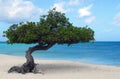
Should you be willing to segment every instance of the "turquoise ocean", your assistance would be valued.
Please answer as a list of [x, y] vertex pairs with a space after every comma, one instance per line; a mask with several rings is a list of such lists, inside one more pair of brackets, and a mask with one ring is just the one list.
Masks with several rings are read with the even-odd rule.
[[[35, 56], [33, 57], [38, 59], [53, 60], [68, 60], [78, 62], [80, 62], [94, 64], [109, 65], [120, 66], [120, 42], [96, 42], [92, 43], [82, 43], [74, 44], [69, 46], [65, 44], [61, 45], [56, 44], [56, 45], [53, 46], [53, 47], [46, 51], [36, 51], [31, 55]], [[13, 45], [5, 43], [6, 42], [0, 42], [0, 54], [12, 55], [16, 56], [20, 56], [24, 57], [25, 55], [26, 50], [30, 47], [34, 46], [36, 44], [28, 44], [30, 45], [24, 44], [13, 44]]]

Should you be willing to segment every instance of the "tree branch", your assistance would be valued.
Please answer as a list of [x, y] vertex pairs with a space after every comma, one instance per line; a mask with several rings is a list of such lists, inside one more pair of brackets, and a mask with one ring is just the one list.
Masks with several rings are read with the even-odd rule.
[[52, 47], [55, 43], [49, 43], [47, 44], [43, 44], [45, 45], [41, 44], [37, 45], [33, 47], [30, 48], [34, 51], [35, 50], [46, 50]]

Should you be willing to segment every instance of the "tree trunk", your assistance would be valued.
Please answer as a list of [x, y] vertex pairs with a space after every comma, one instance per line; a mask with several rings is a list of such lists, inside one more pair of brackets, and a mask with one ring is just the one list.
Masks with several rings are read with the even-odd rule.
[[34, 71], [35, 65], [34, 60], [32, 54], [31, 56], [32, 52], [33, 52], [37, 50], [46, 50], [53, 46], [55, 43], [50, 43], [46, 44], [40, 44], [33, 47], [31, 47], [27, 50], [29, 51], [26, 51], [26, 63], [24, 63], [21, 67], [17, 66], [14, 66], [8, 70], [8, 73], [15, 72], [21, 73], [24, 74], [29, 72], [33, 72], [36, 73], [36, 71]]

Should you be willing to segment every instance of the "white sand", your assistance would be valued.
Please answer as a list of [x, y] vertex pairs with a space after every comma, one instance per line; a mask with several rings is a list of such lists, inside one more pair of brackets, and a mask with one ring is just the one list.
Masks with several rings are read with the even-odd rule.
[[77, 62], [67, 61], [50, 60], [39, 60], [35, 59], [35, 62], [39, 64], [37, 67], [38, 67], [38, 69], [42, 71], [43, 73], [44, 71], [44, 75], [42, 74], [38, 74], [28, 73], [24, 75], [22, 74], [14, 73], [10, 73], [8, 74], [7, 72], [10, 67], [17, 65], [21, 65], [26, 61], [25, 58], [21, 57], [12, 56], [4, 55], [0, 54], [0, 79], [120, 79], [120, 67], [114, 66], [109, 66], [97, 65], [85, 64]]

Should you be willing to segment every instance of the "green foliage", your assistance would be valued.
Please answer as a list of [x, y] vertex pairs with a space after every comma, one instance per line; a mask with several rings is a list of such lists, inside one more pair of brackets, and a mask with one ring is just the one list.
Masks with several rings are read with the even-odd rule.
[[33, 43], [46, 44], [51, 43], [66, 44], [70, 45], [70, 44], [82, 42], [88, 42], [92, 40], [94, 40], [94, 32], [91, 28], [85, 27], [75, 27], [70, 23], [68, 18], [66, 18], [64, 13], [57, 12], [54, 8], [53, 10], [50, 10], [47, 15], [44, 15], [40, 17], [40, 21], [38, 22], [28, 22], [24, 23], [14, 24], [12, 26], [11, 25], [7, 31], [4, 31], [4, 36], [8, 38], [8, 43], [12, 44], [15, 43], [24, 43], [29, 44]]

